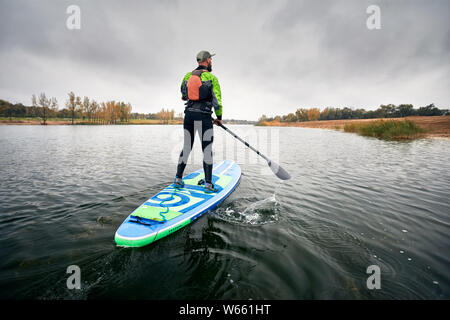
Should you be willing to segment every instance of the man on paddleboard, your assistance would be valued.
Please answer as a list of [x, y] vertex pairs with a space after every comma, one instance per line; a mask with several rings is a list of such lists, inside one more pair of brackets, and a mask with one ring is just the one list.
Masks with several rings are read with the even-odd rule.
[[[198, 67], [191, 72], [188, 72], [182, 80], [181, 87], [182, 100], [186, 101], [185, 114], [183, 127], [184, 129], [184, 145], [179, 158], [176, 176], [174, 182], [175, 187], [181, 188], [185, 185], [182, 179], [185, 167], [194, 142], [195, 134], [198, 130], [201, 139], [203, 155], [203, 167], [205, 175], [204, 186], [206, 192], [218, 192], [212, 182], [212, 170], [213, 162], [212, 155], [213, 133], [213, 124], [222, 125], [222, 112], [221, 91], [217, 77], [212, 74], [212, 57], [216, 54], [211, 54], [207, 51], [200, 51], [197, 56]], [[217, 118], [213, 121], [212, 116], [213, 108]]]

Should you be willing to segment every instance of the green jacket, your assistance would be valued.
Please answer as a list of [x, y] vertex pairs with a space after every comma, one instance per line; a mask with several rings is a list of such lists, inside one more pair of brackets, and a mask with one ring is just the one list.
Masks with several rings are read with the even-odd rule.
[[[212, 102], [215, 114], [220, 121], [222, 118], [222, 106], [221, 91], [219, 83], [217, 77], [211, 73], [206, 71], [201, 74], [201, 81], [211, 81], [213, 88], [213, 98]], [[187, 97], [185, 94], [185, 89], [188, 81], [192, 73], [193, 72], [188, 72], [184, 77], [181, 84], [182, 99], [187, 101]]]

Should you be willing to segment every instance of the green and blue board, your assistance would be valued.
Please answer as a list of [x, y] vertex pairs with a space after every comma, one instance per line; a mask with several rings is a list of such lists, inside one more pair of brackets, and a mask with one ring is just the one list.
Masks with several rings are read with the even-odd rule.
[[174, 232], [194, 221], [207, 211], [215, 209], [236, 187], [240, 180], [241, 174], [241, 170], [238, 164], [231, 160], [226, 160], [213, 165], [213, 183], [218, 190], [216, 193], [206, 193], [203, 186], [198, 184], [201, 179], [204, 179], [203, 168], [184, 177], [185, 187], [176, 189], [173, 184], [167, 187], [149, 199], [133, 211], [120, 226], [115, 235], [115, 241], [118, 246], [135, 247], [145, 246]]

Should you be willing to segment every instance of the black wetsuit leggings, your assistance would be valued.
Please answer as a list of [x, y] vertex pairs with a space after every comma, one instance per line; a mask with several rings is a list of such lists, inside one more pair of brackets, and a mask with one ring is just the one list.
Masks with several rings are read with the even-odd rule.
[[203, 166], [205, 174], [205, 182], [210, 183], [212, 182], [212, 174], [213, 158], [212, 154], [213, 136], [213, 129], [212, 118], [210, 114], [198, 112], [194, 112], [186, 111], [184, 119], [184, 145], [179, 158], [177, 169], [176, 177], [182, 178], [190, 153], [192, 149], [196, 132], [198, 131], [201, 139], [203, 155]]

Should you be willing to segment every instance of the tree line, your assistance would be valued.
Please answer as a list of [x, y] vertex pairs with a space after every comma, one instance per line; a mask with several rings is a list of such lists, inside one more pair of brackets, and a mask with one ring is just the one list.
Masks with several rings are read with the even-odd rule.
[[168, 123], [170, 119], [171, 120], [182, 120], [183, 118], [183, 112], [176, 114], [174, 109], [169, 110], [169, 109], [162, 108], [160, 112], [154, 113], [132, 113], [131, 115], [131, 119], [142, 120], [150, 120], [154, 119], [159, 120], [163, 120], [164, 123]]
[[377, 110], [352, 109], [347, 107], [341, 108], [328, 107], [322, 110], [318, 108], [298, 108], [295, 113], [290, 113], [286, 115], [271, 117], [263, 115], [258, 119], [258, 123], [275, 121], [282, 122], [299, 122], [306, 121], [329, 120], [352, 119], [390, 118], [394, 118], [412, 116], [430, 116], [449, 115], [449, 109], [443, 110], [436, 107], [432, 104], [415, 109], [412, 104], [403, 104], [397, 105], [390, 104], [386, 105], [381, 105]]
[[137, 120], [153, 119], [160, 120], [167, 124], [171, 120], [176, 120], [183, 119], [183, 112], [176, 114], [174, 109], [162, 108], [159, 112], [153, 113], [132, 113], [132, 106], [128, 103], [114, 101], [110, 101], [98, 103], [94, 100], [87, 97], [82, 98], [70, 92], [67, 100], [63, 109], [59, 109], [57, 100], [53, 97], [49, 98], [43, 92], [38, 96], [33, 94], [31, 99], [32, 105], [27, 107], [21, 103], [14, 104], [0, 99], [0, 117], [35, 118], [41, 118], [44, 125], [49, 118], [67, 119], [71, 119], [74, 125], [75, 119], [79, 121], [100, 124], [115, 124], [119, 122], [128, 122], [132, 119]]
[[54, 97], [47, 97], [45, 93], [41, 93], [37, 97], [34, 93], [31, 98], [32, 106], [26, 106], [20, 103], [14, 104], [4, 100], [0, 100], [0, 117], [16, 117], [41, 118], [44, 125], [49, 118], [58, 118], [71, 119], [73, 125], [75, 119], [100, 124], [115, 124], [119, 122], [128, 122], [130, 118], [132, 107], [130, 103], [116, 101], [98, 102], [86, 96], [82, 98], [70, 92], [65, 103], [65, 108], [59, 109], [58, 100]]

